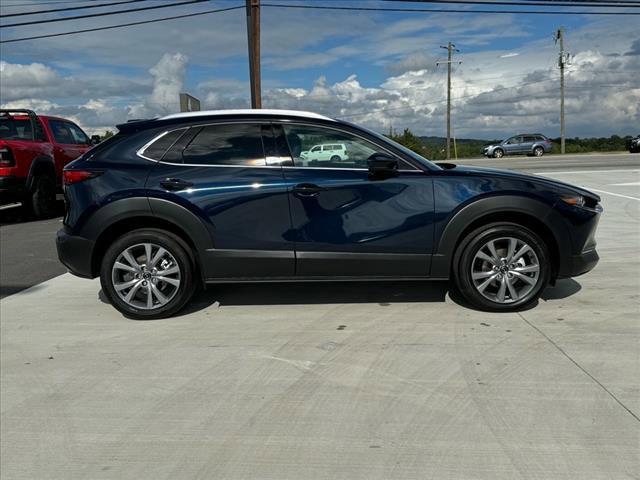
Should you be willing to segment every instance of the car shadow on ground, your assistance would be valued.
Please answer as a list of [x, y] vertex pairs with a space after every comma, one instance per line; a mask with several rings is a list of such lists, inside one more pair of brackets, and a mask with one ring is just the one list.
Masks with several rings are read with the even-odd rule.
[[[377, 304], [382, 307], [388, 306], [394, 303], [421, 303], [444, 302], [447, 296], [457, 305], [474, 310], [479, 310], [470, 305], [450, 282], [442, 281], [379, 281], [377, 282], [316, 282], [223, 284], [209, 285], [206, 290], [199, 290], [178, 316], [182, 316], [198, 312], [212, 306], [301, 305], [334, 304], [357, 304], [364, 303]], [[557, 281], [556, 286], [546, 288], [541, 297], [544, 301], [564, 299], [580, 291], [581, 285], [571, 278]], [[98, 296], [102, 302], [109, 303], [101, 289]], [[519, 311], [524, 311], [536, 307], [537, 301]]]
[[65, 212], [65, 206], [63, 201], [57, 201], [53, 214], [49, 217], [45, 219], [37, 219], [22, 206], [18, 206], [11, 208], [0, 210], [0, 226], [6, 225], [19, 224], [51, 219], [52, 218], [61, 218]]

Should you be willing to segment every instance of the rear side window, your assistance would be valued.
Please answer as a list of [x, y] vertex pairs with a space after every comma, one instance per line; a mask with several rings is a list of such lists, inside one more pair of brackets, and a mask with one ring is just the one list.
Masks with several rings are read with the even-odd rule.
[[187, 128], [171, 131], [163, 135], [145, 149], [142, 153], [144, 157], [155, 160], [161, 160], [165, 154], [166, 151], [179, 139], [186, 130]]
[[266, 163], [261, 131], [261, 126], [257, 124], [226, 124], [206, 126], [202, 128], [182, 152], [183, 162], [187, 164], [210, 165], [233, 165], [264, 166]]
[[524, 143], [533, 142], [537, 141], [536, 137], [532, 136], [527, 136], [525, 137], [524, 138]]

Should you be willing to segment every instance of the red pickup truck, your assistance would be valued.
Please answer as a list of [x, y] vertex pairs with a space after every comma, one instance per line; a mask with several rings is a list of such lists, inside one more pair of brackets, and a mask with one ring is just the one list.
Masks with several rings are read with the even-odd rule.
[[0, 204], [20, 202], [37, 217], [45, 218], [54, 214], [56, 194], [62, 187], [62, 171], [65, 165], [78, 157], [91, 148], [92, 142], [89, 138], [74, 122], [61, 118], [38, 115], [31, 110], [21, 109], [9, 110], [3, 108], [0, 112]]

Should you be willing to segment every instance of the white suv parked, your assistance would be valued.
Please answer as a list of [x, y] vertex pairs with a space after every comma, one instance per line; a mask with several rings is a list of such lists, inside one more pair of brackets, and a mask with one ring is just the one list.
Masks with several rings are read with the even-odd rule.
[[335, 162], [348, 160], [348, 157], [345, 144], [319, 144], [321, 145], [316, 145], [307, 151], [303, 151], [299, 154], [301, 159], [306, 160], [331, 161]]

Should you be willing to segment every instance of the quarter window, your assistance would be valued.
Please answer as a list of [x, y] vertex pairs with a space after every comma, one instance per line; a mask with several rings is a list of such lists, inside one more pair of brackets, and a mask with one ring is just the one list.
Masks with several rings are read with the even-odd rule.
[[155, 160], [161, 160], [165, 154], [166, 151], [179, 139], [186, 129], [181, 129], [177, 130], [171, 131], [159, 138], [145, 149], [142, 153], [144, 157]]
[[182, 152], [183, 162], [189, 164], [216, 165], [235, 165], [264, 166], [266, 163], [260, 125], [254, 124], [226, 124], [207, 126], [203, 127], [195, 136]]
[[[292, 125], [284, 124], [283, 128], [295, 166], [299, 167], [320, 168], [357, 168], [368, 169], [367, 161], [373, 154], [386, 152], [375, 144], [347, 132], [321, 127], [301, 125]], [[416, 169], [399, 158], [400, 169]]]

